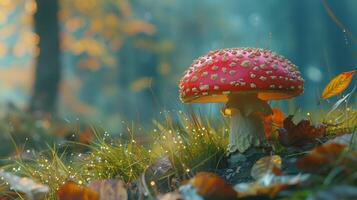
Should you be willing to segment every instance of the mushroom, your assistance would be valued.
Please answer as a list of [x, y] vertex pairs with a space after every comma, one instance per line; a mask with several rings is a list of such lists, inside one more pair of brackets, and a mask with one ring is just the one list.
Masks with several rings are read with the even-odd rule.
[[274, 100], [288, 99], [300, 95], [303, 91], [303, 85], [304, 81], [297, 67], [288, 60], [281, 56], [271, 51], [257, 48], [231, 48], [212, 51], [194, 61], [193, 63], [185, 73], [179, 84], [180, 92], [180, 97], [183, 103], [225, 103], [224, 113], [230, 115], [231, 119], [228, 151], [231, 153], [236, 152], [242, 153], [251, 147], [263, 147], [267, 144], [264, 132], [263, 121], [262, 116], [266, 116], [271, 115], [272, 111], [267, 101]]

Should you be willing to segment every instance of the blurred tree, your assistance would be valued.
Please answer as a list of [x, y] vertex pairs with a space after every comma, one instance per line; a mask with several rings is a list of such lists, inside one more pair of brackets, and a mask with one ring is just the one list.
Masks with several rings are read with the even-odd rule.
[[40, 111], [48, 113], [52, 113], [55, 112], [61, 70], [60, 61], [59, 35], [58, 12], [59, 7], [57, 0], [36, 0], [37, 6], [37, 11], [34, 16], [35, 31], [40, 38], [39, 47], [39, 54], [37, 58], [36, 64], [35, 83], [34, 81], [33, 95], [30, 104], [30, 111]]

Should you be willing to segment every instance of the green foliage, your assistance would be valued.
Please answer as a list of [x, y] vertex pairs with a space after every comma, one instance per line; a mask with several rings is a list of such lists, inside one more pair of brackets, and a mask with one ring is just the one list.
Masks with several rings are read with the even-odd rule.
[[11, 171], [17, 175], [25, 177], [29, 177], [35, 181], [50, 186], [50, 192], [47, 199], [55, 199], [57, 189], [64, 183], [68, 180], [72, 180], [79, 184], [85, 183], [80, 170], [73, 165], [66, 161], [66, 153], [58, 154], [57, 150], [51, 147], [49, 151], [38, 153], [33, 154], [33, 158], [29, 159], [22, 159], [20, 158], [16, 160], [11, 164], [3, 167], [6, 171]]
[[[50, 150], [28, 155], [26, 159], [18, 158], [3, 168], [18, 175], [29, 177], [40, 183], [46, 184], [51, 188], [51, 192], [47, 198], [51, 199], [55, 198], [55, 193], [61, 184], [69, 180], [75, 181], [78, 184], [86, 184], [94, 180], [113, 178], [123, 179], [126, 182], [132, 182], [138, 179], [143, 172], [160, 157], [168, 156], [173, 165], [173, 169], [170, 174], [182, 178], [189, 176], [199, 171], [209, 169], [214, 170], [223, 164], [227, 140], [224, 134], [227, 130], [226, 126], [208, 120], [202, 122], [203, 119], [192, 114], [188, 117], [181, 112], [178, 113], [179, 119], [175, 124], [170, 117], [166, 117], [166, 124], [155, 123], [157, 127], [154, 131], [154, 139], [153, 146], [144, 146], [135, 140], [133, 134], [130, 130], [138, 129], [135, 126], [129, 129], [129, 139], [117, 138], [111, 138], [104, 132], [93, 129], [96, 139], [93, 143], [87, 146], [89, 150], [87, 153], [69, 153], [67, 150], [60, 153], [54, 148], [50, 148]], [[153, 133], [144, 131], [144, 134], [152, 136]], [[70, 146], [79, 146], [84, 144], [75, 143]], [[213, 125], [217, 125], [216, 129]]]
[[198, 117], [192, 113], [188, 116], [179, 111], [179, 119], [177, 124], [174, 124], [171, 118], [167, 116], [165, 124], [156, 123], [158, 130], [155, 129], [156, 134], [155, 145], [156, 143], [155, 149], [168, 156], [174, 167], [175, 174], [179, 176], [179, 177], [192, 174], [204, 170], [213, 170], [224, 164], [223, 160], [228, 142], [224, 134], [227, 130], [225, 126], [220, 125], [218, 130], [212, 126], [214, 124], [207, 119], [206, 122], [202, 122], [203, 118]]
[[357, 128], [357, 110], [352, 107], [350, 107], [346, 105], [346, 107], [338, 109], [331, 113], [329, 113], [324, 117], [323, 121], [324, 123], [329, 125], [328, 129], [327, 127], [327, 132], [329, 136], [333, 137], [338, 135], [342, 135], [348, 133], [353, 133]]
[[87, 181], [99, 179], [117, 178], [121, 179], [126, 182], [135, 181], [144, 171], [157, 157], [147, 148], [139, 144], [133, 139], [129, 141], [115, 140], [117, 141], [107, 142], [105, 137], [99, 137], [97, 133], [96, 134], [98, 140], [89, 146], [90, 152], [88, 155], [83, 155], [76, 163], [83, 168], [84, 175]]

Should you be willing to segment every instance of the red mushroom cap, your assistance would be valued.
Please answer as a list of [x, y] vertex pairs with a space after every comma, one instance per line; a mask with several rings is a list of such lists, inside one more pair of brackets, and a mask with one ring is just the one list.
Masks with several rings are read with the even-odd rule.
[[303, 85], [304, 81], [297, 67], [288, 60], [281, 56], [268, 50], [256, 48], [232, 48], [230, 49], [224, 49], [213, 51], [197, 59], [194, 62], [185, 73], [179, 84], [181, 100], [185, 103], [227, 103], [229, 94], [237, 94], [256, 93], [261, 100], [270, 100], [287, 99], [299, 95], [303, 92]]

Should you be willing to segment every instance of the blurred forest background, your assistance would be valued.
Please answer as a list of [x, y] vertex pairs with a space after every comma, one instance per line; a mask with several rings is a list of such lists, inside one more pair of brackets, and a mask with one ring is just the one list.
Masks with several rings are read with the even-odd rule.
[[[113, 132], [120, 130], [122, 119], [147, 124], [163, 110], [183, 109], [183, 105], [179, 102], [177, 84], [182, 74], [195, 58], [213, 49], [245, 46], [268, 48], [286, 57], [299, 66], [306, 83], [305, 94], [291, 101], [275, 103], [290, 111], [301, 108], [306, 110], [316, 108], [322, 88], [335, 74], [350, 70], [357, 65], [357, 40], [353, 34], [357, 32], [357, 0], [326, 1], [320, 0], [208, 0], [200, 1], [180, 0], [0, 0], [0, 94], [1, 114], [4, 116], [13, 109], [41, 115], [48, 113], [63, 121], [87, 120], [99, 123]], [[201, 112], [216, 113], [216, 106], [212, 105], [200, 106]]]

